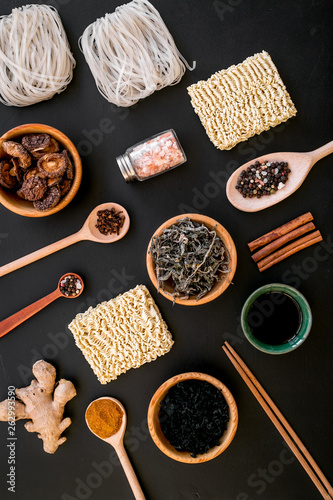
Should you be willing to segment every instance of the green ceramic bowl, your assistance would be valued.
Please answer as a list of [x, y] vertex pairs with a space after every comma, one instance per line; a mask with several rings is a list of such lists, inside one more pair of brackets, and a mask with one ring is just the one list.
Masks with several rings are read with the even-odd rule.
[[[259, 288], [250, 295], [243, 306], [241, 314], [241, 325], [246, 338], [256, 348], [266, 353], [273, 354], [284, 354], [292, 351], [301, 345], [307, 337], [311, 329], [312, 323], [312, 315], [310, 307], [306, 299], [299, 291], [292, 287], [284, 284], [276, 283], [272, 283]], [[289, 341], [279, 345], [270, 345], [262, 342], [255, 337], [252, 333], [248, 323], [248, 317], [249, 311], [254, 301], [260, 296], [269, 292], [278, 292], [287, 294], [297, 302], [300, 308], [302, 315], [302, 321], [300, 329], [296, 336]]]

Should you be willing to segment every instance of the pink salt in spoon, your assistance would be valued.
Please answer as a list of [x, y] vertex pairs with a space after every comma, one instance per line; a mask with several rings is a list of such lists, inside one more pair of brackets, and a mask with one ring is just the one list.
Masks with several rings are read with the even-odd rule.
[[[34, 315], [59, 297], [72, 298], [76, 298], [80, 296], [84, 288], [84, 284], [82, 278], [78, 275], [74, 273], [67, 273], [60, 278], [57, 288], [52, 292], [46, 296], [40, 299], [4, 320], [0, 322], [0, 337], [2, 337]], [[67, 295], [63, 289], [63, 284], [67, 277], [70, 276], [76, 278], [76, 291], [75, 295]]]

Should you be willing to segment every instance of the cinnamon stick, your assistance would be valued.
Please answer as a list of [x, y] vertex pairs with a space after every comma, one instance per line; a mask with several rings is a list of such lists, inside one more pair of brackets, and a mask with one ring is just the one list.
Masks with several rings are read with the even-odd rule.
[[253, 241], [247, 244], [251, 252], [252, 251], [260, 247], [270, 243], [275, 240], [300, 226], [313, 220], [312, 213], [308, 212], [290, 221], [274, 230], [271, 231]]
[[315, 225], [311, 222], [310, 222], [286, 234], [275, 240], [271, 243], [267, 245], [252, 255], [252, 259], [256, 262], [265, 257], [271, 253], [278, 248], [279, 248], [289, 241], [293, 240], [306, 233], [315, 229]]
[[264, 259], [263, 259], [257, 264], [260, 271], [261, 272], [267, 269], [288, 257], [301, 250], [321, 241], [323, 239], [319, 231], [315, 231], [304, 237], [299, 239], [283, 248], [275, 252]]

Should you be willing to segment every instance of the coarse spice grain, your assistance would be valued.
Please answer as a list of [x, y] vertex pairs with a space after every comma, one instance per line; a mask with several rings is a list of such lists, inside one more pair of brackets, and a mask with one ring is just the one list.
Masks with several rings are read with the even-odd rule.
[[162, 134], [134, 147], [130, 154], [133, 163], [138, 177], [142, 179], [156, 175], [184, 163], [185, 159], [177, 139], [173, 131], [171, 130]]
[[69, 275], [60, 281], [60, 292], [67, 297], [74, 297], [80, 293], [82, 289], [82, 283], [80, 279], [73, 275]]
[[273, 162], [263, 161], [261, 162], [257, 161], [242, 171], [238, 179], [237, 185], [235, 187], [242, 195], [245, 199], [247, 197], [251, 198], [253, 197], [260, 198], [263, 196], [270, 195], [283, 188], [288, 179], [289, 174], [291, 171], [288, 167], [288, 162]]
[[104, 439], [108, 438], [118, 432], [121, 426], [123, 417], [123, 412], [119, 405], [110, 399], [100, 399], [91, 403], [86, 412], [86, 417], [88, 425], [91, 431], [101, 438]]
[[119, 230], [121, 229], [123, 225], [125, 220], [125, 216], [121, 215], [122, 211], [117, 212], [113, 206], [111, 209], [99, 210], [97, 213], [97, 222], [96, 227], [100, 233], [106, 235], [114, 233], [119, 234]]

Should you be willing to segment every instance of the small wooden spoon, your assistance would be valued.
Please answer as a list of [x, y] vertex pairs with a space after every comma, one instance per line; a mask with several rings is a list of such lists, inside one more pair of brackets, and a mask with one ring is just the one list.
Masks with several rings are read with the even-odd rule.
[[[130, 219], [128, 213], [121, 205], [112, 202], [102, 204], [94, 208], [94, 209], [89, 215], [81, 229], [77, 232], [69, 236], [14, 261], [1, 267], [0, 268], [0, 277], [27, 265], [53, 253], [79, 241], [86, 240], [102, 243], [112, 243], [117, 241], [125, 236], [130, 226]], [[97, 217], [97, 212], [100, 210], [110, 209], [114, 208], [118, 213], [120, 210], [125, 217], [124, 223], [118, 234], [113, 233], [106, 235], [102, 234], [96, 227]]]
[[[123, 440], [126, 428], [127, 420], [126, 412], [124, 407], [117, 399], [110, 397], [105, 397], [105, 396], [95, 400], [91, 402], [86, 411], [86, 422], [89, 429], [93, 434], [107, 443], [114, 447], [130, 485], [133, 493], [136, 500], [146, 500], [142, 490], [124, 447]], [[87, 412], [90, 406], [97, 401], [105, 399], [108, 399], [112, 401], [117, 404], [120, 408], [123, 414], [121, 426], [119, 430], [114, 434], [108, 438], [103, 439], [98, 436], [90, 427], [87, 418]]]
[[[246, 163], [237, 169], [230, 177], [227, 183], [226, 189], [226, 193], [230, 203], [240, 210], [248, 212], [254, 212], [262, 210], [280, 202], [295, 192], [302, 184], [313, 166], [317, 161], [333, 152], [333, 140], [320, 148], [307, 153], [287, 153], [283, 152], [264, 155], [254, 159]], [[260, 198], [244, 198], [240, 192], [236, 189], [236, 185], [241, 172], [256, 161], [263, 161], [280, 162], [284, 161], [288, 162], [291, 171], [284, 187], [271, 195], [263, 196]]]
[[[80, 296], [84, 288], [84, 284], [82, 278], [78, 275], [74, 273], [67, 273], [60, 278], [57, 288], [51, 293], [28, 306], [4, 320], [0, 322], [0, 338], [18, 326], [38, 312], [44, 308], [59, 297], [72, 298], [76, 298]], [[68, 276], [73, 276], [79, 279], [81, 284], [81, 288], [75, 296], [68, 296], [61, 292], [60, 287], [62, 280]]]

